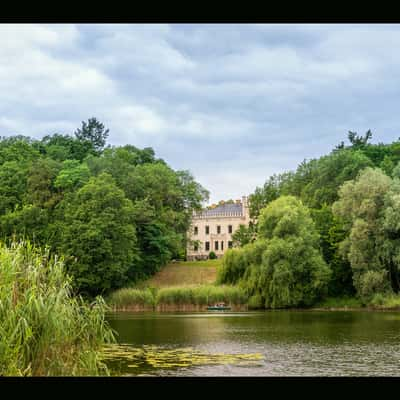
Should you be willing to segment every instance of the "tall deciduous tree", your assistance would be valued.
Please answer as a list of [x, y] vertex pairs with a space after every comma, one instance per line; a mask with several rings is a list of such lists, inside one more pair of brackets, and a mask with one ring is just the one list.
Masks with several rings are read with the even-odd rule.
[[102, 174], [98, 177], [91, 178], [89, 182], [74, 194], [66, 198], [65, 219], [61, 236], [61, 251], [69, 257], [69, 271], [74, 278], [74, 283], [79, 290], [93, 295], [102, 292], [106, 292], [111, 289], [120, 287], [127, 282], [130, 269], [134, 269], [138, 261], [138, 254], [136, 233], [133, 218], [134, 209], [131, 201], [126, 198], [124, 192], [117, 187], [112, 177], [107, 174]]
[[385, 292], [391, 289], [390, 266], [385, 258], [383, 250], [388, 244], [388, 237], [383, 228], [383, 219], [385, 215], [387, 196], [393, 181], [379, 169], [368, 168], [361, 172], [357, 179], [349, 181], [343, 184], [339, 191], [339, 199], [333, 206], [334, 213], [343, 219], [345, 225], [351, 234], [341, 243], [342, 252], [349, 259], [353, 272], [353, 281], [359, 295], [368, 300], [375, 292]]

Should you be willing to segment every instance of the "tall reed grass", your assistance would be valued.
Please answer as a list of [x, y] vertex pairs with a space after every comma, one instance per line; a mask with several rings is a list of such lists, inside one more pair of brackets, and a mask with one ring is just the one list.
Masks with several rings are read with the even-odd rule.
[[155, 305], [155, 297], [153, 293], [149, 288], [145, 289], [126, 288], [122, 288], [111, 293], [107, 299], [107, 303], [111, 306], [126, 307], [132, 305], [136, 305], [152, 307]]
[[100, 350], [103, 344], [115, 341], [113, 334], [105, 320], [106, 303], [100, 297], [90, 304], [86, 304], [82, 298], [72, 296], [70, 278], [64, 274], [63, 263], [61, 259], [50, 257], [48, 250], [42, 251], [28, 242], [18, 242], [7, 246], [0, 242], [0, 375], [17, 376], [41, 376], [51, 375], [60, 376], [109, 374], [106, 366], [102, 363]]
[[157, 294], [156, 301], [157, 304], [187, 304], [204, 305], [213, 304], [217, 302], [225, 302], [234, 305], [245, 304], [247, 300], [244, 290], [235, 286], [223, 286], [206, 285], [202, 286], [188, 286], [164, 288], [160, 289]]
[[127, 288], [118, 290], [114, 292], [108, 297], [107, 301], [110, 306], [117, 308], [125, 308], [136, 305], [156, 307], [159, 304], [181, 305], [182, 304], [204, 305], [213, 304], [217, 302], [225, 302], [229, 304], [236, 305], [246, 304], [247, 298], [244, 290], [236, 286], [194, 285], [187, 285], [183, 286], [178, 286], [156, 289], [143, 289]]

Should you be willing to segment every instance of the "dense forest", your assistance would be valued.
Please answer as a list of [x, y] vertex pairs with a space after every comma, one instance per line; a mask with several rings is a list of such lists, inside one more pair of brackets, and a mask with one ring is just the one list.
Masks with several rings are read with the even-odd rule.
[[[0, 233], [4, 243], [26, 238], [52, 253], [62, 255], [76, 293], [88, 296], [105, 295], [117, 289], [151, 276], [172, 259], [185, 258], [186, 236], [193, 210], [199, 210], [208, 198], [208, 191], [201, 186], [188, 171], [175, 171], [150, 148], [139, 149], [132, 145], [114, 146], [106, 144], [109, 132], [99, 120], [91, 118], [72, 134], [53, 134], [40, 139], [18, 136], [0, 138]], [[270, 176], [262, 187], [257, 187], [249, 198], [251, 222], [248, 227], [242, 226], [233, 236], [235, 247], [226, 252], [218, 277], [218, 283], [240, 285], [247, 291], [250, 305], [271, 308], [311, 306], [325, 297], [356, 296], [366, 303], [400, 291], [400, 142], [371, 144], [372, 133], [368, 131], [363, 137], [349, 131], [347, 145], [343, 141], [327, 155], [302, 162], [296, 170]]]
[[208, 198], [208, 192], [198, 183], [188, 171], [175, 171], [164, 161], [156, 157], [152, 148], [139, 149], [132, 145], [118, 147], [105, 145], [110, 131], [97, 119], [91, 118], [71, 135], [57, 133], [38, 139], [22, 136], [0, 137], [0, 230], [2, 241], [9, 242], [17, 239], [28, 239], [36, 245], [48, 248], [51, 253], [63, 255], [69, 276], [73, 278], [73, 289], [78, 293], [91, 296], [102, 294], [153, 274], [173, 258], [184, 258], [186, 244], [186, 232], [194, 209], [199, 209]]
[[366, 304], [372, 301], [378, 303], [384, 296], [398, 294], [400, 286], [400, 140], [389, 144], [371, 144], [372, 133], [368, 131], [363, 137], [349, 131], [347, 146], [343, 141], [326, 156], [301, 162], [296, 171], [273, 175], [250, 195], [250, 211], [253, 221], [248, 228], [243, 226], [233, 235], [237, 248], [227, 251], [218, 279], [220, 283], [240, 284], [247, 288], [250, 297], [250, 304], [274, 308], [308, 306], [325, 297], [356, 296]]

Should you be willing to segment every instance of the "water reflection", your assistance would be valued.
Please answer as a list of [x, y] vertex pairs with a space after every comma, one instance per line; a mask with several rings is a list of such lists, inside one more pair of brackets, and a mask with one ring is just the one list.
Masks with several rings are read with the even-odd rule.
[[211, 354], [261, 354], [263, 359], [256, 365], [238, 365], [234, 363], [229, 364], [199, 365], [195, 363], [171, 370], [153, 364], [145, 371], [158, 375], [201, 375], [214, 376], [237, 375], [279, 375], [283, 376], [298, 375], [400, 375], [400, 314], [396, 312], [372, 312], [354, 311], [338, 312], [302, 311], [269, 311], [265, 312], [231, 313], [147, 313], [113, 313], [108, 316], [109, 323], [118, 333], [119, 343], [125, 343], [138, 348], [151, 345], [163, 349], [175, 349], [189, 347], [195, 351]]

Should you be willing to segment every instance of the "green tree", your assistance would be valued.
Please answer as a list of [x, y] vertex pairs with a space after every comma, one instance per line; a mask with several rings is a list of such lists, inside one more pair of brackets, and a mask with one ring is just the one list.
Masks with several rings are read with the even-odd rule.
[[93, 117], [88, 119], [88, 122], [82, 121], [82, 127], [77, 129], [75, 132], [75, 135], [78, 140], [82, 142], [90, 142], [93, 148], [96, 153], [101, 153], [106, 143], [106, 140], [108, 136], [109, 130], [105, 128], [104, 124], [103, 124]]
[[331, 206], [324, 204], [321, 209], [311, 209], [311, 214], [320, 238], [320, 246], [324, 260], [330, 267], [332, 272], [328, 287], [328, 294], [331, 296], [341, 296], [345, 295], [349, 296], [354, 295], [355, 291], [352, 279], [352, 270], [349, 262], [346, 258], [342, 256], [339, 250], [340, 243], [344, 240], [348, 232], [344, 229], [340, 219], [332, 214]]
[[[387, 236], [384, 231], [382, 221], [384, 217], [386, 196], [392, 184], [391, 178], [386, 175], [379, 169], [367, 168], [359, 174], [358, 178], [344, 183], [339, 191], [339, 199], [333, 206], [333, 212], [343, 220], [345, 226], [350, 232], [349, 236], [344, 239], [341, 244], [341, 251], [347, 256], [353, 271], [353, 280], [358, 294], [367, 301], [373, 293], [368, 291], [367, 288], [378, 290], [377, 282], [380, 282], [379, 291], [384, 293], [390, 289], [390, 267], [383, 256], [383, 251], [387, 244]], [[374, 271], [375, 275], [368, 272]], [[373, 280], [374, 284], [369, 283]]]
[[249, 212], [252, 219], [258, 218], [261, 209], [265, 207], [270, 202], [277, 199], [280, 195], [280, 188], [282, 184], [282, 175], [276, 175], [276, 174], [269, 177], [264, 184], [262, 188], [258, 187], [256, 188], [254, 193], [249, 196]]
[[26, 164], [32, 161], [40, 156], [39, 151], [35, 148], [34, 144], [35, 142], [31, 138], [19, 135], [15, 136], [9, 137], [0, 137], [0, 166], [6, 162], [14, 161], [20, 163]]
[[90, 176], [90, 171], [86, 163], [81, 163], [77, 160], [67, 160], [63, 162], [62, 167], [59, 173], [56, 178], [54, 185], [58, 188], [65, 190], [73, 190], [85, 184], [89, 180]]
[[248, 226], [241, 224], [240, 224], [238, 229], [236, 229], [232, 236], [233, 246], [238, 247], [243, 246], [252, 242], [256, 239], [256, 226], [251, 220]]
[[0, 215], [4, 214], [8, 211], [12, 211], [17, 207], [22, 205], [23, 199], [27, 189], [28, 167], [25, 163], [20, 163], [16, 161], [7, 161], [0, 167]]
[[26, 194], [25, 203], [35, 205], [44, 208], [53, 208], [58, 202], [60, 198], [55, 188], [54, 181], [60, 169], [60, 163], [49, 158], [39, 158], [32, 163], [28, 171]]
[[324, 261], [319, 246], [319, 237], [308, 209], [296, 198], [292, 196], [282, 196], [270, 203], [261, 211], [258, 224], [258, 235], [256, 241], [241, 248], [229, 250], [225, 254], [222, 267], [217, 280], [222, 283], [234, 283], [238, 281], [245, 286], [251, 298], [262, 299], [266, 308], [276, 308], [309, 306], [326, 293], [331, 271]]
[[44, 136], [38, 145], [42, 153], [43, 153], [54, 160], [60, 161], [71, 160], [77, 160], [81, 161], [91, 154], [93, 154], [93, 148], [92, 143], [86, 140], [83, 141], [69, 135], [62, 135], [56, 133], [56, 134]]
[[267, 240], [267, 246], [262, 258], [259, 285], [267, 307], [277, 308], [286, 307], [307, 306], [311, 305], [326, 292], [331, 272], [329, 268], [323, 260], [319, 246], [319, 237], [308, 210], [299, 200], [292, 196], [283, 196], [267, 205], [260, 214], [258, 230], [259, 238]]
[[138, 262], [138, 254], [136, 233], [132, 217], [134, 210], [131, 201], [126, 198], [124, 192], [118, 188], [110, 175], [102, 173], [100, 176], [91, 178], [88, 183], [77, 191], [75, 195], [71, 195], [64, 200], [66, 202], [63, 229], [61, 235], [61, 251], [68, 256], [68, 269], [74, 280], [75, 287], [81, 291], [93, 295], [107, 292], [112, 289], [120, 287], [128, 282], [129, 269], [134, 269]]

